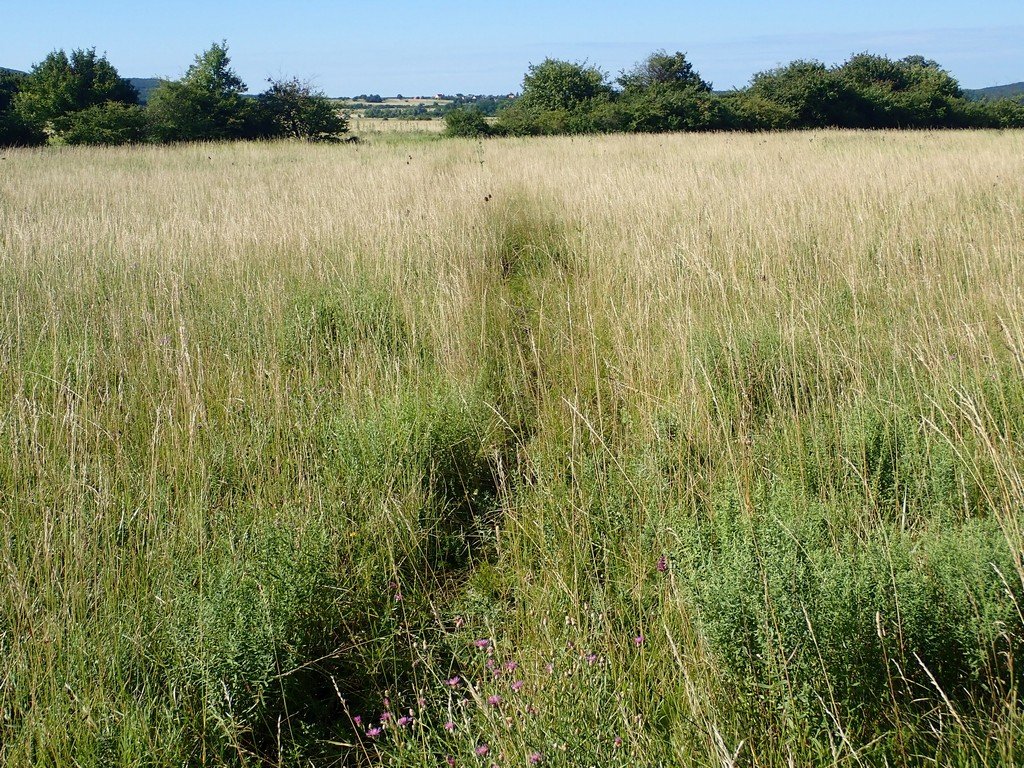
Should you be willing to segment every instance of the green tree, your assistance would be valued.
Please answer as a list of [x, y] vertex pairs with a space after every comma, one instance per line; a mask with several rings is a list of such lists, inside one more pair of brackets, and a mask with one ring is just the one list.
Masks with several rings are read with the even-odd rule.
[[707, 130], [720, 127], [721, 104], [711, 92], [711, 84], [702, 78], [682, 52], [669, 54], [664, 51], [657, 51], [618, 78], [618, 84], [623, 88], [618, 109], [624, 116], [626, 130], [644, 132]]
[[537, 65], [530, 65], [523, 81], [523, 92], [519, 102], [544, 111], [566, 110], [572, 111], [599, 97], [607, 96], [612, 92], [603, 73], [595, 67], [586, 64], [552, 59], [549, 58]]
[[842, 78], [818, 61], [797, 60], [786, 66], [755, 75], [749, 90], [750, 95], [773, 102], [795, 114], [795, 127], [808, 128], [846, 126], [856, 125], [858, 112], [852, 90]]
[[129, 81], [119, 76], [116, 70], [104, 56], [98, 56], [94, 48], [74, 50], [69, 57], [63, 50], [53, 51], [40, 63], [33, 66], [31, 73], [25, 79], [14, 99], [14, 108], [27, 123], [55, 135], [59, 133], [58, 122], [69, 114], [109, 102], [131, 105], [137, 104], [138, 94]]
[[587, 64], [557, 60], [548, 58], [539, 64], [530, 66], [524, 78], [522, 95], [498, 113], [498, 130], [514, 135], [581, 133], [601, 130], [601, 123], [593, 119], [595, 113], [607, 114], [607, 105], [613, 97], [613, 92], [601, 70]]
[[198, 56], [180, 81], [165, 81], [151, 94], [147, 109], [154, 137], [161, 141], [207, 141], [249, 137], [259, 132], [257, 104], [243, 95], [247, 86], [230, 67], [227, 43], [223, 42], [212, 46]]
[[309, 83], [294, 78], [287, 80], [269, 80], [271, 87], [259, 97], [265, 119], [269, 122], [272, 134], [310, 141], [337, 141], [348, 129], [347, 121], [321, 92], [313, 89]]
[[966, 111], [966, 101], [958, 82], [936, 63], [921, 56], [912, 56], [897, 61], [881, 56], [863, 53], [852, 56], [846, 63], [835, 69], [835, 73], [855, 95], [856, 107], [860, 117], [858, 126], [873, 128], [926, 127], [952, 127], [963, 124]]
[[26, 77], [20, 73], [5, 70], [0, 72], [0, 146], [26, 146], [37, 145], [45, 142], [45, 134], [25, 121], [22, 117], [14, 108], [14, 99]]
[[712, 88], [711, 84], [703, 79], [688, 60], [685, 53], [677, 52], [670, 54], [663, 50], [658, 50], [627, 72], [623, 72], [617, 81], [624, 91], [641, 91], [656, 85], [690, 89], [705, 92], [711, 92]]

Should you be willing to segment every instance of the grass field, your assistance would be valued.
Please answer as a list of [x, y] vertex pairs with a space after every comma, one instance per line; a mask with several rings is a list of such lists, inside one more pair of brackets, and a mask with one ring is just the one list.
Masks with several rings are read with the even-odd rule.
[[443, 119], [422, 119], [380, 118], [368, 118], [355, 115], [349, 119], [349, 128], [352, 134], [363, 138], [377, 134], [387, 133], [428, 134], [434, 135], [441, 133], [445, 128], [445, 123]]
[[0, 184], [0, 763], [11, 766], [374, 765], [413, 766], [998, 766], [1024, 762], [1018, 659], [1024, 660], [1024, 194], [1024, 133], [809, 133], [770, 135], [671, 135], [472, 141], [369, 140], [358, 146], [279, 144], [3, 151]]

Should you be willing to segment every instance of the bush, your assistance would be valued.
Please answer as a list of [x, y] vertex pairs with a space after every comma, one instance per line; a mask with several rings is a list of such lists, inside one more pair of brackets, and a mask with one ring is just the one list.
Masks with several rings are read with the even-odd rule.
[[996, 521], [978, 521], [913, 533], [888, 525], [866, 534], [836, 526], [842, 516], [783, 487], [764, 488], [754, 500], [754, 510], [748, 514], [736, 494], [719, 492], [709, 521], [693, 529], [681, 558], [689, 561], [689, 579], [706, 636], [733, 676], [731, 683], [770, 708], [798, 708], [809, 723], [821, 721], [820, 702], [839, 705], [837, 716], [862, 720], [883, 717], [888, 708], [879, 704], [879, 692], [886, 691], [892, 706], [906, 709], [936, 697], [935, 684], [954, 702], [996, 702], [1009, 683], [1014, 652], [1019, 650], [1023, 627], [1014, 605], [1023, 596], [1009, 593], [999, 574], [1014, 573], [1013, 554]]
[[341, 135], [348, 131], [348, 122], [322, 93], [313, 89], [309, 84], [294, 78], [288, 80], [270, 80], [271, 87], [258, 97], [271, 134], [314, 142], [325, 142], [338, 141]]
[[69, 145], [114, 145], [141, 142], [146, 136], [147, 121], [144, 109], [140, 107], [113, 102], [106, 103], [71, 113], [55, 122], [60, 140]]
[[482, 112], [472, 106], [450, 110], [444, 115], [445, 125], [445, 135], [452, 137], [466, 137], [473, 138], [490, 135], [492, 131]]

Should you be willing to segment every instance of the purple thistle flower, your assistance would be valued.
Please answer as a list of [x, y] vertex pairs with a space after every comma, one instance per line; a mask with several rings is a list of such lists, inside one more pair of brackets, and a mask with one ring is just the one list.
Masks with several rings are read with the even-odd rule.
[[477, 639], [474, 644], [478, 649], [485, 649], [489, 646], [490, 642], [488, 639]]
[[362, 718], [360, 715], [356, 715], [353, 719], [354, 724], [357, 726], [361, 726], [362, 724]]
[[380, 721], [383, 723], [388, 721], [392, 718], [392, 714], [387, 711], [381, 713], [380, 717]]
[[658, 572], [663, 573], [668, 570], [668, 561], [666, 555], [661, 555], [658, 559], [656, 567]]
[[448, 686], [453, 688], [458, 686], [461, 682], [461, 678], [457, 675], [447, 680], [446, 683]]
[[596, 662], [598, 658], [596, 654], [591, 653], [586, 656], [586, 662], [592, 665]]
[[401, 716], [397, 721], [397, 725], [400, 727], [404, 727], [412, 722], [412, 718], [408, 716]]
[[368, 737], [376, 739], [382, 732], [382, 728], [378, 727], [373, 727], [368, 729], [366, 733]]
[[450, 755], [446, 757], [446, 763], [449, 767], [453, 768], [456, 764], [456, 761], [454, 756]]
[[623, 744], [623, 740], [621, 736], [616, 736], [613, 742], [613, 746], [616, 748], [620, 748]]
[[500, 705], [502, 701], [501, 696], [495, 694], [488, 697], [487, 701], [490, 706], [495, 707]]
[[443, 726], [446, 731], [453, 731], [455, 727], [455, 723], [452, 721], [446, 721]]
[[520, 691], [524, 685], [524, 680], [515, 680], [511, 685], [512, 690], [516, 692]]
[[645, 637], [642, 634], [637, 636], [633, 640], [635, 645], [639, 647], [643, 645], [645, 641]]
[[539, 752], [535, 752], [530, 754], [529, 758], [529, 762], [533, 765], [539, 764], [543, 758], [542, 754]]
[[482, 744], [475, 748], [475, 754], [478, 756], [483, 756], [489, 753], [489, 748], [487, 744]]
[[506, 671], [515, 671], [518, 667], [518, 663], [515, 661], [509, 661], [505, 663], [504, 667]]

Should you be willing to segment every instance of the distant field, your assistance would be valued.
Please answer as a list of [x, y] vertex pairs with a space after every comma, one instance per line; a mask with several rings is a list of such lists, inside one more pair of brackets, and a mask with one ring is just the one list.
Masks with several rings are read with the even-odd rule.
[[[370, 102], [353, 99], [338, 99], [332, 100], [337, 108], [354, 117], [362, 117], [370, 110], [371, 118], [376, 119], [383, 119], [386, 115], [390, 119], [409, 119], [413, 117], [412, 111], [423, 112], [431, 109], [431, 114], [454, 102], [450, 100], [427, 98], [390, 98], [377, 102]], [[415, 119], [422, 119], [422, 115]]]
[[1020, 671], [1024, 644], [1024, 132], [829, 132], [426, 141], [395, 126], [353, 120], [361, 145], [240, 144], [3, 151], [0, 204], [0, 764], [11, 766], [758, 766], [1004, 766], [1024, 764]]
[[367, 118], [353, 115], [349, 122], [350, 134], [361, 136], [383, 133], [419, 133], [438, 134], [444, 130], [445, 124], [442, 119], [424, 119], [418, 120], [395, 118]]

